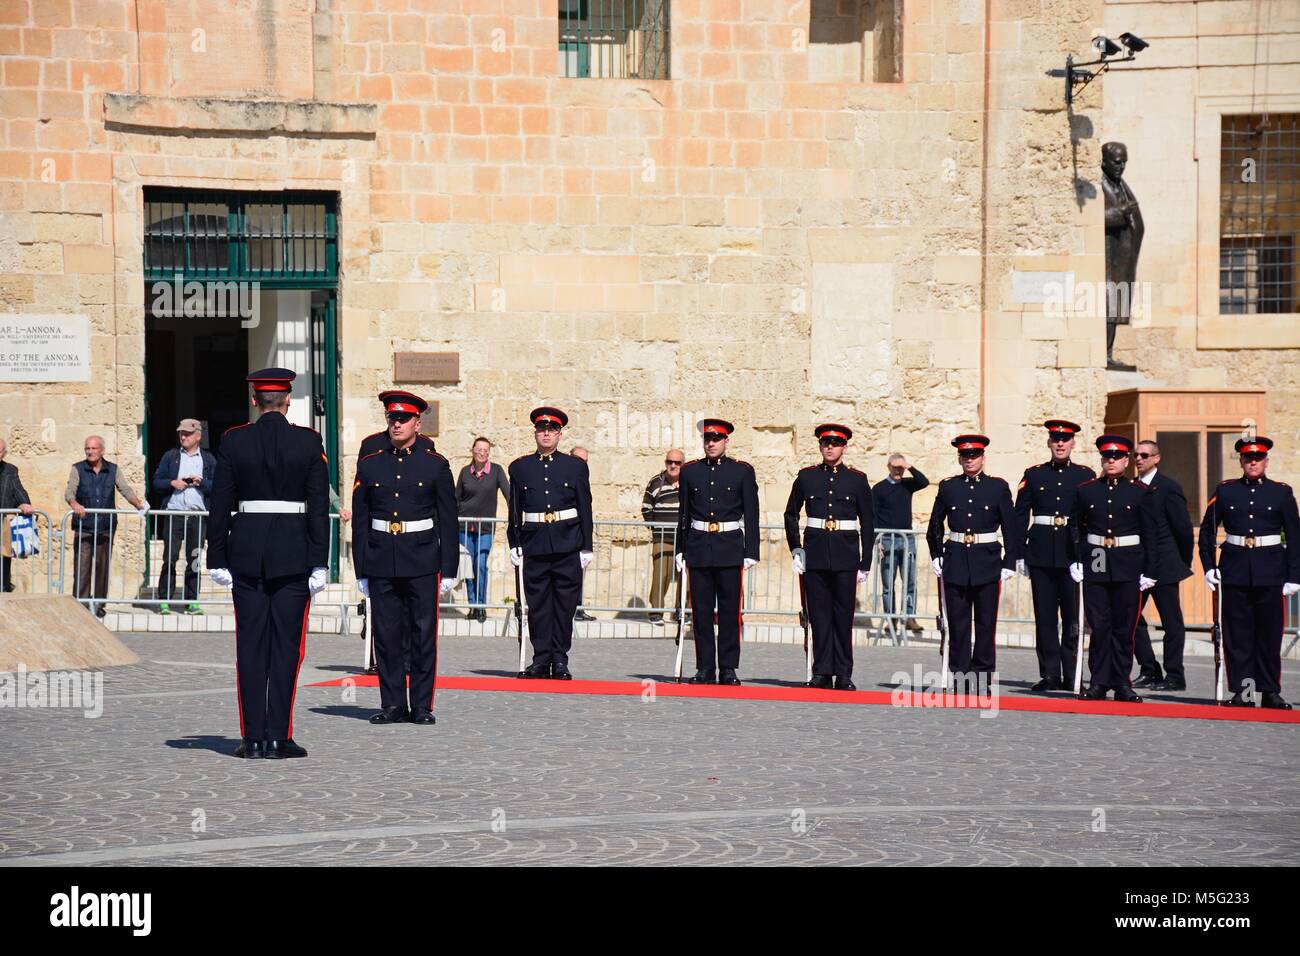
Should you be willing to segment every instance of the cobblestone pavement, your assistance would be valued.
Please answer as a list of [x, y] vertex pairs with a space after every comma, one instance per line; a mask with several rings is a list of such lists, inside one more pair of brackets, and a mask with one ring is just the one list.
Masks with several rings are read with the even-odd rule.
[[[297, 761], [239, 761], [230, 756], [237, 742], [232, 636], [143, 634], [125, 637], [143, 662], [105, 672], [103, 716], [91, 720], [71, 708], [0, 710], [0, 865], [19, 864], [577, 864], [1293, 864], [1300, 860], [1300, 735], [1295, 725], [1002, 712], [990, 720], [975, 712], [764, 701], [559, 695], [445, 690], [438, 694], [436, 727], [373, 727], [365, 721], [378, 704], [378, 689], [304, 686], [352, 674], [361, 654], [357, 638], [311, 636], [297, 700], [295, 736], [312, 754]], [[635, 679], [669, 674], [674, 646], [666, 639], [579, 642], [570, 661], [577, 677]], [[457, 674], [513, 674], [516, 644], [508, 639], [445, 638], [440, 671]], [[859, 648], [855, 680], [863, 691], [888, 686], [894, 672], [938, 665], [934, 648]], [[740, 675], [752, 682], [801, 680], [803, 652], [794, 646], [746, 645]], [[1037, 676], [1033, 651], [999, 651], [1005, 693], [1020, 693]], [[1189, 692], [1169, 699], [1204, 700], [1211, 696], [1212, 661], [1188, 659]], [[1300, 667], [1287, 663], [1283, 685], [1297, 689]]]

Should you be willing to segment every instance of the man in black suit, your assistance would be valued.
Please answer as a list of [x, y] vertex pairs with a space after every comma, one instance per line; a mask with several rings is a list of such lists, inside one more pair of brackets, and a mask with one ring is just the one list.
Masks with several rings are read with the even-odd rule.
[[234, 755], [243, 758], [306, 757], [307, 751], [292, 740], [292, 710], [298, 672], [304, 654], [310, 596], [324, 588], [327, 578], [329, 528], [328, 474], [321, 436], [315, 430], [290, 424], [286, 417], [295, 372], [272, 367], [248, 375], [254, 391], [252, 404], [261, 413], [255, 422], [231, 428], [223, 435], [211, 492], [207, 562], [211, 578], [219, 587], [231, 587], [236, 617], [237, 681], [242, 740]]
[[1190, 576], [1194, 544], [1193, 532], [1184, 491], [1176, 480], [1159, 471], [1160, 451], [1155, 441], [1145, 440], [1138, 443], [1135, 456], [1139, 482], [1149, 488], [1149, 504], [1156, 531], [1155, 541], [1148, 546], [1154, 547], [1155, 586], [1142, 594], [1141, 605], [1143, 609], [1149, 598], [1154, 598], [1164, 631], [1164, 674], [1153, 652], [1148, 626], [1143, 615], [1139, 617], [1135, 637], [1134, 653], [1141, 671], [1132, 685], [1137, 688], [1147, 687], [1157, 691], [1182, 691], [1186, 689], [1183, 659], [1185, 633], [1178, 583]]
[[376, 451], [359, 460], [353, 495], [353, 553], [359, 591], [372, 599], [375, 616], [375, 651], [381, 689], [381, 712], [370, 717], [374, 725], [409, 721], [421, 725], [434, 725], [433, 707], [437, 653], [439, 591], [450, 591], [458, 564], [457, 511], [448, 460], [418, 441], [419, 416], [428, 406], [422, 398], [406, 391], [386, 391], [380, 395], [389, 425], [389, 448]]

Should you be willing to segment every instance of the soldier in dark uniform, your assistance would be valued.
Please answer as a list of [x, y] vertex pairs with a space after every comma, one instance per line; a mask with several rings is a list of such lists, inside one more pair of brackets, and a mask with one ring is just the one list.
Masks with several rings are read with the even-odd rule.
[[[865, 581], [870, 568], [874, 542], [873, 508], [870, 484], [864, 473], [841, 463], [852, 430], [840, 424], [822, 424], [815, 429], [823, 462], [802, 469], [795, 478], [785, 511], [786, 532], [796, 574], [803, 577], [813, 648], [812, 687], [855, 690], [851, 677], [853, 666], [852, 625], [857, 585]], [[800, 544], [799, 513], [802, 508], [807, 514], [806, 529]]]
[[329, 552], [328, 477], [321, 436], [314, 430], [290, 424], [284, 415], [289, 406], [294, 372], [273, 367], [248, 375], [254, 391], [252, 403], [261, 413], [256, 422], [231, 428], [223, 435], [211, 492], [207, 563], [214, 584], [231, 587], [236, 617], [236, 664], [242, 740], [234, 755], [241, 757], [305, 757], [307, 752], [293, 741], [292, 710], [298, 672], [304, 654], [310, 596], [325, 587]]
[[527, 606], [528, 633], [533, 649], [533, 662], [518, 676], [532, 678], [572, 679], [568, 664], [575, 612], [581, 598], [583, 572], [593, 558], [592, 500], [587, 462], [557, 450], [562, 430], [568, 423], [568, 416], [556, 407], [538, 407], [529, 414], [535, 430], [536, 452], [516, 459], [508, 468], [510, 491], [508, 537], [512, 565], [522, 568]]
[[1091, 468], [1073, 463], [1070, 458], [1081, 425], [1060, 419], [1047, 421], [1049, 461], [1026, 469], [1018, 488], [1015, 504], [1018, 540], [1023, 545], [1025, 557], [1018, 564], [1019, 571], [1030, 578], [1036, 629], [1036, 647], [1040, 679], [1030, 690], [1040, 692], [1062, 689], [1072, 683], [1078, 642], [1078, 609], [1076, 587], [1069, 575], [1071, 531], [1068, 524], [1078, 486], [1097, 477]]
[[[392, 446], [390, 430], [386, 429], [369, 435], [362, 440], [357, 455], [358, 461], [374, 452], [389, 450]], [[370, 656], [365, 673], [373, 674], [378, 672], [376, 654], [376, 646], [380, 640], [378, 632], [383, 625], [377, 618], [367, 622], [371, 632]], [[418, 432], [421, 425], [421, 416], [417, 416], [415, 420], [417, 432], [415, 443], [415, 448], [425, 448], [436, 453], [436, 444], [432, 438]], [[402, 390], [387, 390], [379, 394], [379, 399], [386, 407], [389, 401], [401, 397], [407, 400], [414, 397], [409, 392]], [[368, 607], [363, 600], [358, 607], [358, 614], [365, 615]], [[410, 621], [407, 626], [414, 629], [418, 624], [414, 621]], [[425, 410], [429, 407], [424, 403]]]
[[[983, 435], [970, 434], [958, 436], [950, 443], [957, 448], [962, 474], [941, 481], [927, 530], [927, 541], [935, 574], [942, 577], [946, 606], [943, 613], [947, 622], [951, 667], [958, 685], [974, 680], [979, 693], [988, 692], [996, 664], [995, 637], [1001, 582], [1012, 578], [1020, 550], [1010, 490], [1006, 480], [984, 474], [985, 451], [991, 440]], [[974, 650], [971, 641], [972, 621], [974, 626]]]
[[434, 724], [433, 706], [436, 669], [439, 591], [450, 591], [458, 565], [457, 511], [448, 461], [418, 439], [419, 414], [428, 408], [426, 401], [408, 392], [390, 391], [381, 394], [389, 424], [389, 447], [366, 456], [359, 460], [353, 495], [352, 517], [354, 561], [360, 591], [371, 598], [375, 619], [374, 640], [381, 695], [381, 712], [371, 717], [371, 723], [384, 724], [407, 721], [424, 725]]
[[[1261, 436], [1236, 441], [1243, 477], [1220, 483], [1208, 504], [1200, 529], [1198, 548], [1207, 583], [1213, 589], [1223, 587], [1223, 640], [1227, 681], [1235, 693], [1227, 703], [1233, 706], [1249, 706], [1254, 693], [1259, 693], [1262, 707], [1287, 710], [1292, 707], [1281, 695], [1281, 652], [1285, 600], [1300, 590], [1300, 523], [1295, 495], [1289, 485], [1267, 479], [1268, 453], [1274, 441]], [[1221, 523], [1227, 535], [1215, 562], [1216, 529]]]
[[[697, 670], [690, 683], [740, 685], [736, 672], [740, 659], [743, 571], [757, 564], [759, 553], [759, 522], [757, 485], [754, 469], [747, 463], [725, 455], [733, 424], [713, 417], [700, 423], [705, 456], [682, 466], [679, 495], [680, 502], [675, 561], [679, 572], [688, 567]], [[715, 607], [718, 619], [716, 642], [714, 621]]]
[[1091, 683], [1081, 697], [1101, 701], [1111, 689], [1117, 701], [1141, 702], [1129, 683], [1134, 651], [1134, 635], [1143, 592], [1154, 585], [1154, 544], [1157, 534], [1146, 486], [1124, 475], [1133, 446], [1132, 439], [1117, 435], [1102, 435], [1095, 441], [1102, 458], [1102, 476], [1078, 487], [1072, 518], [1070, 574], [1074, 581], [1083, 583], [1084, 606], [1091, 633], [1088, 662]]

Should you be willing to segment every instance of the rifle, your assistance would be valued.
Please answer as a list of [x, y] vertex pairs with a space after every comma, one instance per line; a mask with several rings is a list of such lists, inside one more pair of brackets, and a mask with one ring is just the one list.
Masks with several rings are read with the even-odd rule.
[[801, 572], [798, 576], [801, 606], [800, 615], [800, 622], [803, 632], [803, 638], [806, 661], [806, 681], [811, 683], [813, 675], [813, 659], [810, 638], [810, 623], [804, 576]]
[[949, 646], [946, 617], [946, 602], [944, 582], [942, 574], [938, 576], [939, 590], [939, 607], [936, 620], [940, 633], [940, 653], [942, 661], [943, 685], [946, 694], [950, 682], [949, 668]]
[[1222, 656], [1222, 605], [1223, 583], [1220, 571], [1220, 580], [1218, 585], [1214, 590], [1212, 635], [1214, 652], [1215, 674], [1215, 704], [1222, 704], [1224, 700], [1224, 672]]
[[522, 577], [523, 561], [521, 554], [520, 563], [515, 569], [516, 605], [519, 627], [519, 651], [518, 666], [519, 676], [523, 677], [525, 670], [527, 610], [526, 603], [526, 596]]
[[676, 650], [675, 673], [676, 682], [681, 683], [683, 679], [682, 674], [684, 643], [684, 624], [687, 592], [688, 588], [688, 570], [684, 564], [679, 585], [676, 643]]

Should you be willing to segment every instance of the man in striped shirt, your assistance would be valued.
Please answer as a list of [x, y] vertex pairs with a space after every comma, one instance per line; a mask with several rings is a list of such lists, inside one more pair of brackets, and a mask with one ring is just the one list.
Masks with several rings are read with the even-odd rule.
[[[652, 578], [649, 604], [651, 608], [661, 608], [674, 577], [673, 561], [675, 528], [679, 517], [679, 493], [681, 468], [684, 462], [684, 451], [674, 448], [667, 451], [665, 458], [665, 469], [647, 483], [641, 508], [644, 521], [648, 523], [671, 523], [671, 528], [651, 528], [652, 558]], [[656, 627], [664, 624], [662, 612], [652, 611], [648, 617]], [[680, 582], [674, 588], [673, 608], [678, 605]], [[676, 616], [674, 612], [669, 617], [674, 624]]]

